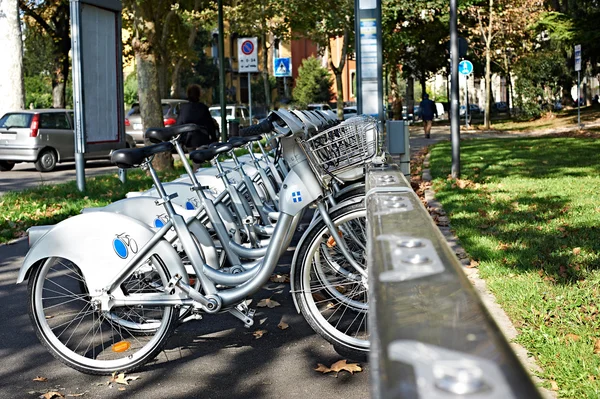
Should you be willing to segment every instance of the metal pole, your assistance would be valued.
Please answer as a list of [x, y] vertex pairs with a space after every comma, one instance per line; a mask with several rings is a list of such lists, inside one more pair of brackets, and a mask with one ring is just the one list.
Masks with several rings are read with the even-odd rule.
[[469, 127], [469, 119], [468, 121], [469, 113], [469, 107], [468, 88], [468, 75], [465, 75], [465, 83], [466, 81], [465, 88], [465, 126], [468, 127]]
[[251, 126], [253, 123], [252, 104], [251, 82], [251, 74], [252, 73], [248, 72], [248, 82], [249, 102], [249, 122]]
[[85, 163], [84, 156], [86, 143], [83, 96], [82, 50], [80, 41], [81, 27], [80, 23], [81, 19], [80, 9], [81, 9], [79, 0], [71, 0], [70, 4], [71, 24], [72, 55], [73, 61], [73, 83], [75, 138], [75, 153], [76, 179], [78, 190], [84, 193], [86, 188], [85, 175]]
[[458, 51], [457, 15], [457, 0], [450, 0], [450, 21], [451, 65], [451, 133], [452, 161], [451, 174], [454, 179], [460, 177], [460, 145], [459, 114], [459, 96], [458, 61], [459, 56]]
[[284, 94], [286, 98], [288, 97], [287, 82], [286, 76], [283, 77], [284, 89]]
[[220, 97], [221, 117], [221, 138], [224, 143], [227, 139], [227, 129], [226, 106], [226, 90], [225, 86], [224, 43], [223, 9], [223, 0], [218, 0], [218, 29], [219, 33], [218, 38], [219, 66]]
[[580, 97], [581, 99], [580, 90], [580, 71], [576, 71], [578, 72], [577, 85], [577, 97], [578, 115], [578, 126], [579, 130], [581, 128], [580, 111]]

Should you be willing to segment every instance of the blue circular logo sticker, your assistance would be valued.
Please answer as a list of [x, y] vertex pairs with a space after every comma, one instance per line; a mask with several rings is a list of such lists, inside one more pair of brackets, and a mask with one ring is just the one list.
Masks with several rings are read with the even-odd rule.
[[113, 247], [115, 252], [119, 257], [123, 259], [127, 258], [128, 254], [128, 249], [125, 243], [122, 239], [116, 237], [113, 241]]
[[164, 226], [164, 222], [158, 218], [154, 220], [154, 227], [159, 228], [165, 227]]
[[189, 201], [187, 201], [185, 205], [185, 208], [188, 210], [195, 210], [195, 208], [194, 204], [193, 204]]

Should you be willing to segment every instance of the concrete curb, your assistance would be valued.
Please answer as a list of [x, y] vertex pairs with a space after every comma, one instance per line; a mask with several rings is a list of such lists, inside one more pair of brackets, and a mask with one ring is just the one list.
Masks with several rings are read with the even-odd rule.
[[[443, 221], [446, 226], [437, 226], [452, 249], [455, 253], [464, 267], [463, 270], [477, 291], [485, 306], [509, 342], [513, 350], [538, 387], [541, 394], [545, 399], [557, 399], [557, 393], [539, 386], [543, 381], [534, 374], [543, 371], [533, 357], [529, 355], [526, 349], [522, 346], [514, 341], [518, 334], [518, 332], [511, 320], [502, 308], [497, 302], [495, 296], [487, 288], [486, 282], [479, 275], [479, 270], [476, 268], [468, 268], [471, 262], [470, 258], [453, 232], [448, 219], [441, 205], [435, 198], [435, 191], [428, 187], [424, 192], [428, 210], [433, 211], [438, 215], [444, 215], [437, 218]], [[430, 154], [428, 153], [424, 159], [422, 173], [422, 180], [430, 183], [432, 179], [429, 167], [429, 162]]]
[[16, 244], [20, 242], [20, 241], [27, 240], [28, 237], [26, 236], [21, 237], [16, 239], [14, 239], [5, 243], [0, 243], [0, 247], [4, 246], [8, 246]]

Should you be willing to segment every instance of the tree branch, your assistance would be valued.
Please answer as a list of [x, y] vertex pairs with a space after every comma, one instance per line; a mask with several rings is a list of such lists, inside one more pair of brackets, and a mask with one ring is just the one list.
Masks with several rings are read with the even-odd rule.
[[42, 17], [29, 7], [25, 1], [19, 0], [18, 3], [20, 8], [24, 13], [32, 18], [49, 34], [54, 38], [56, 37], [56, 32]]

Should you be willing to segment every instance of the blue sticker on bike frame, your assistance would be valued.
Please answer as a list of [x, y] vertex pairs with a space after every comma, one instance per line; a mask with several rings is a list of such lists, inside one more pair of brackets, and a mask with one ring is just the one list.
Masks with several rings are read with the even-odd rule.
[[119, 257], [123, 259], [127, 258], [129, 252], [127, 246], [123, 240], [118, 237], [113, 240], [113, 248], [115, 252]]
[[189, 201], [187, 201], [185, 205], [185, 208], [188, 210], [195, 210], [195, 207], [193, 203]]
[[154, 220], [154, 227], [159, 228], [165, 227], [163, 226], [165, 225], [164, 223], [160, 218], [158, 218]]
[[299, 191], [295, 191], [297, 192], [292, 192], [292, 200], [294, 203], [301, 202], [302, 202], [301, 192]]

